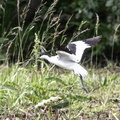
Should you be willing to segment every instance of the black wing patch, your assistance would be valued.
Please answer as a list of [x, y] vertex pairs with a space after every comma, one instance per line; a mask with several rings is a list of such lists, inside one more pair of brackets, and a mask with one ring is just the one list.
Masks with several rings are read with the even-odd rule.
[[63, 46], [59, 46], [58, 49], [59, 50], [61, 50], [71, 54], [75, 54], [76, 52], [76, 45], [71, 43], [70, 44], [69, 43], [67, 47]]
[[99, 42], [102, 37], [103, 36], [99, 36], [95, 37], [83, 40], [83, 42], [84, 42], [89, 45], [92, 46]]
[[75, 56], [76, 52], [76, 44], [71, 44], [73, 43], [69, 44], [68, 45], [68, 49], [70, 50], [71, 54], [74, 54]]

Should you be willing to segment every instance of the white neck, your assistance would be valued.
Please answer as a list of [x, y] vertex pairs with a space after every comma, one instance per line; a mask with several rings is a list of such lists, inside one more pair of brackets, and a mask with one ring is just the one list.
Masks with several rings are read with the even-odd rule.
[[57, 58], [57, 54], [56, 56], [52, 56], [50, 57], [47, 55], [43, 55], [39, 58], [42, 59], [44, 59], [50, 62], [51, 63], [55, 64], [58, 60]]

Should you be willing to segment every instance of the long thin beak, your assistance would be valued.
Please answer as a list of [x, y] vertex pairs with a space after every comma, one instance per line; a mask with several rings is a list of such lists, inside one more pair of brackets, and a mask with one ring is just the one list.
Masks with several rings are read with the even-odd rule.
[[39, 57], [36, 59], [34, 59], [32, 58], [27, 61], [25, 66], [26, 66], [30, 63], [34, 63], [36, 61], [34, 60], [39, 60], [41, 58]]
[[89, 92], [85, 85], [84, 86], [84, 82], [82, 76], [81, 75], [79, 76], [84, 90], [87, 92], [85, 93], [89, 93]]

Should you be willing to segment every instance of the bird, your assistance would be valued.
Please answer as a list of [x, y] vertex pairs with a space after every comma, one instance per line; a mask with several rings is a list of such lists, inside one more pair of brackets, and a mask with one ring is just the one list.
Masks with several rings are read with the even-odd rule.
[[57, 54], [53, 56], [45, 55], [45, 54], [40, 56], [39, 59], [43, 59], [46, 60], [51, 63], [64, 69], [72, 71], [77, 75], [80, 77], [81, 83], [84, 90], [88, 93], [88, 90], [85, 85], [83, 79], [84, 76], [88, 75], [88, 73], [86, 69], [82, 67], [79, 63], [81, 60], [85, 49], [89, 48], [93, 46], [99, 42], [101, 40], [102, 36], [100, 35], [95, 37], [82, 40], [75, 41], [68, 43], [68, 44], [65, 48], [64, 50], [57, 50], [56, 52]]

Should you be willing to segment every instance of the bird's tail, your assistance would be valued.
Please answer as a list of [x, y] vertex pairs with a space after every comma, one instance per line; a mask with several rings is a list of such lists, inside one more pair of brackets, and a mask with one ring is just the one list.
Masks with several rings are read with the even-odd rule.
[[86, 76], [88, 73], [81, 65], [77, 64], [75, 64], [74, 69], [74, 73], [80, 76], [81, 75], [82, 76]]

